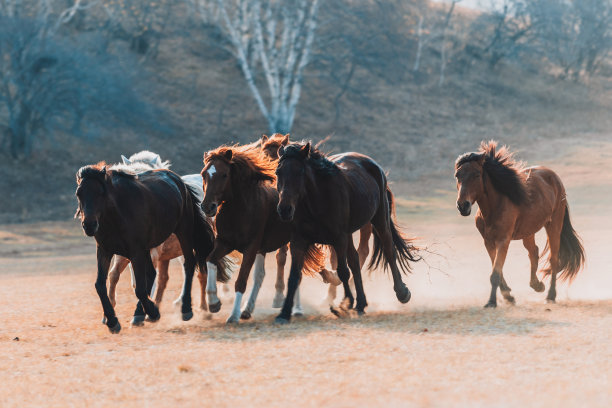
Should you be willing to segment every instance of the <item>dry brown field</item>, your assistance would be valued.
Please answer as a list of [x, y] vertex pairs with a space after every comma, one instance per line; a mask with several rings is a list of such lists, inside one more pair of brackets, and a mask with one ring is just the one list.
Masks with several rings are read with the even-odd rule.
[[[128, 327], [135, 300], [128, 276], [123, 276], [119, 286], [117, 312], [124, 330], [114, 336], [101, 324], [102, 310], [94, 289], [95, 271], [94, 243], [72, 221], [0, 226], [0, 407], [133, 406], [160, 407], [179, 406], [391, 406], [446, 407], [450, 406], [553, 407], [575, 406], [608, 407], [612, 404], [612, 188], [612, 142], [598, 141], [585, 146], [563, 145], [562, 153], [540, 161], [558, 171], [566, 185], [574, 227], [583, 238], [588, 264], [571, 286], [561, 284], [556, 304], [545, 304], [543, 295], [529, 289], [529, 261], [521, 243], [512, 243], [504, 272], [518, 303], [514, 307], [500, 302], [498, 309], [482, 309], [489, 292], [490, 262], [472, 220], [457, 215], [452, 181], [415, 200], [409, 195], [412, 188], [427, 188], [427, 183], [399, 184], [393, 187], [398, 193], [398, 215], [406, 231], [421, 238], [431, 252], [405, 279], [414, 297], [404, 306], [395, 300], [390, 277], [377, 270], [364, 280], [369, 303], [366, 317], [335, 318], [322, 303], [327, 288], [316, 278], [304, 278], [302, 298], [307, 315], [281, 327], [272, 324], [277, 311], [271, 308], [274, 282], [274, 256], [267, 256], [267, 276], [253, 319], [236, 327], [223, 324], [230, 311], [231, 299], [225, 298], [222, 310], [210, 320], [200, 311], [191, 322], [182, 322], [172, 303], [180, 289], [182, 276], [178, 262], [171, 263], [169, 287], [161, 308], [161, 321], [138, 328]], [[539, 246], [543, 247], [544, 237], [539, 235]], [[200, 301], [194, 289], [194, 303]]]

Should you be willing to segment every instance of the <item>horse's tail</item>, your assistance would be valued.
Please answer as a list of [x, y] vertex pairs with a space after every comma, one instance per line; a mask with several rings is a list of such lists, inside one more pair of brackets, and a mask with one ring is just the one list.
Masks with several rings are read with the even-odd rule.
[[[212, 223], [204, 214], [197, 198], [199, 194], [191, 186], [186, 185], [191, 200], [191, 204], [193, 208], [194, 220], [194, 249], [197, 266], [202, 273], [207, 273], [206, 260], [213, 248], [215, 239], [214, 230]], [[227, 282], [231, 277], [229, 270], [229, 260], [225, 257], [217, 261], [217, 281], [222, 282]]]
[[[569, 207], [566, 203], [563, 224], [561, 232], [558, 258], [559, 266], [559, 272], [558, 279], [562, 281], [567, 280], [572, 281], [585, 264], [585, 258], [584, 249], [580, 239], [573, 227], [570, 220]], [[552, 273], [550, 266], [543, 271], [545, 276]]]
[[[395, 202], [394, 197], [388, 185], [386, 185], [386, 196], [388, 204], [389, 227], [391, 232], [393, 244], [393, 252], [400, 269], [404, 272], [411, 272], [409, 261], [416, 262], [422, 259], [418, 254], [418, 249], [414, 244], [415, 239], [405, 237], [398, 228], [395, 218]], [[368, 267], [372, 270], [379, 267], [382, 262], [385, 270], [389, 267], [389, 261], [384, 255], [381, 241], [377, 231], [374, 228], [373, 253]]]
[[325, 255], [324, 246], [318, 244], [314, 244], [309, 246], [305, 253], [303, 269], [303, 273], [312, 276], [322, 271], [324, 267], [325, 263]]

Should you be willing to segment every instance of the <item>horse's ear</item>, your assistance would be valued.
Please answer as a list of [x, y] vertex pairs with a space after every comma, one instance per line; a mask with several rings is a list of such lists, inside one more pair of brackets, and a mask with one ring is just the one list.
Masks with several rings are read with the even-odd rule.
[[163, 163], [159, 154], [156, 154], [156, 163], [159, 167], [163, 166]]
[[285, 152], [285, 146], [283, 145], [281, 145], [278, 150], [277, 152], [279, 157], [279, 158], [283, 156]]
[[286, 146], [289, 142], [289, 134], [286, 134], [281, 141], [281, 145], [284, 146]]
[[310, 154], [311, 148], [311, 143], [309, 142], [300, 149], [300, 153], [304, 158], [308, 158]]
[[81, 210], [80, 206], [79, 206], [76, 211], [74, 215], [74, 219], [75, 219], [79, 218], [81, 214]]
[[229, 161], [231, 161], [232, 157], [233, 157], [233, 153], [231, 149], [228, 149], [225, 153], [224, 157]]
[[261, 138], [261, 144], [263, 144], [268, 141], [269, 137], [267, 135], [263, 134]]
[[128, 166], [132, 164], [130, 160], [123, 155], [121, 155], [122, 160], [124, 165], [128, 165]]

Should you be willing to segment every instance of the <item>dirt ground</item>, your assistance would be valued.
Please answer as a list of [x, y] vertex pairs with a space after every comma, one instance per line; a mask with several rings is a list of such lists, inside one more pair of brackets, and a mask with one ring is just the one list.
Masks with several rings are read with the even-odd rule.
[[[489, 290], [490, 264], [472, 219], [461, 218], [454, 207], [455, 194], [451, 183], [426, 199], [411, 201], [407, 185], [398, 185], [399, 216], [407, 231], [420, 237], [433, 253], [405, 279], [414, 296], [409, 304], [403, 306], [395, 300], [390, 277], [377, 271], [364, 280], [370, 306], [365, 317], [336, 319], [323, 304], [326, 288], [318, 279], [304, 278], [302, 298], [307, 315], [282, 328], [272, 324], [277, 311], [271, 308], [274, 280], [273, 256], [267, 256], [267, 276], [253, 321], [226, 328], [224, 322], [230, 311], [231, 299], [225, 298], [221, 312], [208, 321], [200, 311], [191, 322], [182, 322], [172, 303], [180, 289], [182, 276], [178, 262], [171, 263], [169, 287], [161, 308], [162, 320], [139, 329], [128, 327], [135, 300], [128, 275], [120, 280], [117, 311], [124, 330], [113, 336], [100, 322], [103, 312], [94, 289], [95, 261], [93, 240], [84, 237], [75, 221], [0, 226], [0, 407], [25, 406], [271, 406], [475, 406], [534, 407], [567, 406], [609, 407], [612, 399], [612, 286], [610, 239], [612, 235], [612, 143], [601, 141], [582, 147], [567, 147], [564, 155], [543, 161], [559, 173], [566, 184], [574, 226], [583, 238], [589, 264], [572, 285], [562, 284], [558, 290], [558, 303], [550, 305], [529, 288], [529, 261], [521, 243], [512, 244], [504, 274], [517, 300], [516, 307], [501, 303], [497, 310], [483, 309]], [[194, 289], [194, 303], [200, 301]], [[541, 248], [545, 237], [538, 236]]]

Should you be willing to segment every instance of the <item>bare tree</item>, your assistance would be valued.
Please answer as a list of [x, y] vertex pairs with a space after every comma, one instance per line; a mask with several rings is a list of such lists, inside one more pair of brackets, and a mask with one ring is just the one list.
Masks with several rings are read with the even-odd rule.
[[442, 86], [445, 80], [446, 69], [448, 57], [447, 52], [447, 38], [449, 25], [455, 8], [456, 4], [462, 0], [451, 0], [451, 3], [447, 12], [444, 19], [441, 30], [442, 32], [441, 38], [440, 57], [440, 74], [438, 84], [438, 86]]
[[268, 123], [270, 132], [289, 132], [293, 124], [297, 105], [301, 94], [304, 77], [304, 71], [309, 62], [317, 24], [318, 0], [215, 0], [192, 0], [204, 22], [208, 24], [216, 24], [230, 45], [230, 51], [236, 59], [249, 88], [260, 110]]

